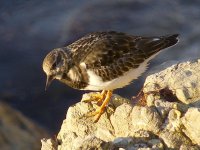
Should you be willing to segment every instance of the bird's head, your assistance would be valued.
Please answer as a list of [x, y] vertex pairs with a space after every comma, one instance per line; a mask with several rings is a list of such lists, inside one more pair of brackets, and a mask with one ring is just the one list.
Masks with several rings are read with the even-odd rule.
[[61, 48], [57, 48], [48, 53], [46, 57], [44, 58], [43, 65], [43, 69], [47, 76], [46, 85], [45, 89], [47, 89], [51, 83], [54, 79], [61, 79], [64, 73], [68, 72], [69, 68], [69, 58], [70, 58], [66, 52]]

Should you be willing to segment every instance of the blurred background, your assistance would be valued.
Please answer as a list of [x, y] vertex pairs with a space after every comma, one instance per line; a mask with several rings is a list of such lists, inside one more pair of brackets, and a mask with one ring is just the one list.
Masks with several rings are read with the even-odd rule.
[[[44, 91], [46, 77], [42, 70], [42, 62], [47, 53], [53, 49], [69, 44], [88, 33], [95, 31], [107, 31], [111, 30], [124, 32], [135, 35], [149, 36], [158, 35], [163, 35], [176, 33], [180, 33], [180, 42], [175, 46], [163, 52], [152, 61], [148, 72], [128, 86], [122, 89], [117, 90], [114, 92], [130, 99], [134, 95], [141, 89], [146, 76], [151, 73], [162, 64], [170, 61], [174, 63], [180, 61], [190, 60], [200, 57], [200, 0], [178, 0], [174, 1], [164, 0], [161, 1], [157, 0], [93, 0], [89, 1], [83, 0], [17, 0], [1, 0], [0, 3], [0, 106], [0, 142], [0, 149], [6, 141], [10, 145], [14, 144], [6, 139], [18, 130], [18, 134], [29, 132], [28, 135], [24, 136], [24, 140], [28, 140], [28, 137], [40, 145], [40, 138], [47, 136], [52, 136], [58, 132], [69, 106], [80, 101], [82, 94], [85, 92], [72, 89], [56, 81], [53, 82], [48, 91]], [[32, 134], [37, 132], [37, 136]], [[21, 144], [19, 140], [14, 142], [18, 142]]]

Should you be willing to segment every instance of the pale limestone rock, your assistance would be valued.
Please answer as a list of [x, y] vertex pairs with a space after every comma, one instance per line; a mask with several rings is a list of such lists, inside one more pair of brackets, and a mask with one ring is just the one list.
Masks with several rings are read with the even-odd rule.
[[199, 150], [200, 148], [199, 146], [196, 146], [183, 144], [182, 146], [181, 144], [180, 150]]
[[155, 100], [152, 106], [155, 106], [160, 115], [163, 119], [167, 116], [170, 110], [174, 108], [177, 108], [177, 103], [174, 102], [174, 103], [166, 101], [162, 99], [158, 99], [156, 100]]
[[51, 139], [43, 139], [41, 140], [42, 146], [42, 148], [40, 149], [47, 150], [57, 150], [57, 146], [58, 146], [56, 142], [57, 141], [55, 141]]
[[127, 150], [138, 150], [138, 149], [142, 150], [142, 149], [144, 150], [163, 149], [164, 145], [162, 144], [161, 140], [157, 139], [154, 139], [148, 140], [144, 138], [140, 139], [142, 138], [138, 138], [124, 137], [118, 137], [120, 138], [116, 138], [112, 143], [113, 143], [113, 148], [121, 148]]
[[[94, 123], [94, 117], [87, 117], [84, 115], [98, 108], [97, 102], [93, 101], [86, 103], [86, 101], [90, 100], [94, 93], [84, 94], [83, 99], [78, 103], [70, 107], [68, 110], [66, 118], [63, 122], [61, 129], [57, 137], [57, 146], [58, 150], [62, 150], [95, 149], [99, 150], [104, 149], [113, 150], [117, 149], [124, 150], [153, 150], [174, 149], [189, 150], [190, 148], [193, 150], [200, 149], [200, 112], [198, 107], [200, 107], [200, 82], [199, 84], [200, 74], [196, 74], [199, 69], [200, 61], [194, 61], [192, 62], [180, 63], [148, 77], [145, 83], [144, 91], [147, 102], [147, 106], [144, 107], [140, 106], [134, 106], [126, 99], [114, 94], [105, 112], [97, 123]], [[172, 91], [172, 95], [161, 95], [160, 90], [167, 87]], [[56, 142], [51, 140], [52, 143], [48, 143], [48, 140], [43, 140], [42, 145], [46, 144], [51, 145]], [[177, 96], [179, 100], [176, 99]]]
[[113, 115], [112, 114], [110, 119], [114, 129], [115, 133], [116, 136], [118, 137], [122, 137], [133, 136], [134, 133], [129, 131], [133, 130], [132, 129], [132, 121], [131, 123], [132, 117], [131, 119], [132, 106], [128, 104], [124, 104], [120, 106], [118, 106]]
[[115, 137], [112, 132], [114, 131], [104, 129], [102, 128], [97, 128], [97, 131], [95, 133], [96, 137], [100, 139], [103, 139], [105, 141], [110, 141], [114, 139]]
[[[147, 107], [135, 106], [134, 107], [127, 103], [122, 104], [117, 107], [114, 111], [106, 112], [101, 116], [100, 120], [96, 123], [93, 122], [93, 117], [84, 117], [84, 113], [93, 110], [97, 105], [94, 103], [88, 103], [80, 102], [74, 105], [69, 108], [67, 113], [66, 120], [64, 120], [60, 131], [57, 137], [58, 143], [58, 150], [72, 149], [73, 150], [83, 149], [87, 149], [91, 147], [98, 149], [102, 149], [106, 147], [109, 149], [118, 148], [130, 150], [135, 149], [163, 149], [172, 148], [176, 149], [183, 148], [193, 144], [190, 138], [184, 135], [182, 127], [183, 125], [182, 117], [182, 113], [185, 111], [180, 111], [177, 102], [165, 102], [162, 100], [155, 100], [156, 106]], [[158, 107], [166, 107], [166, 114], [160, 113]], [[98, 148], [94, 146], [96, 144]], [[163, 142], [160, 140], [161, 138]]]
[[162, 131], [159, 135], [160, 139], [161, 137], [162, 139], [167, 146], [168, 148], [179, 149], [181, 145], [185, 144], [188, 145], [192, 145], [192, 144], [188, 138], [184, 136], [181, 132], [174, 132], [166, 129]]
[[[94, 117], [89, 117], [83, 116], [89, 112], [88, 110], [92, 111], [93, 110], [89, 103], [80, 102], [75, 105], [70, 107], [68, 110], [67, 116], [65, 121], [64, 121], [59, 134], [58, 137], [62, 138], [64, 136], [63, 134], [67, 132], [68, 133], [69, 131], [74, 133], [73, 136], [74, 137], [84, 137], [90, 134], [93, 134], [102, 131], [100, 130], [104, 130], [104, 134], [110, 133], [111, 134], [112, 134], [113, 128], [109, 120], [107, 115], [105, 112], [97, 123], [94, 123]], [[82, 108], [80, 107], [83, 106]], [[86, 111], [85, 109], [86, 107]], [[111, 140], [110, 138], [109, 140]]]
[[160, 131], [160, 128], [162, 124], [162, 120], [160, 116], [155, 108], [156, 107], [143, 107], [135, 106], [132, 111], [132, 115], [131, 113], [132, 119], [132, 127], [134, 130], [138, 130], [142, 129], [144, 130], [151, 131], [156, 134]]
[[189, 108], [185, 115], [182, 118], [182, 123], [185, 128], [184, 133], [185, 131], [185, 133], [193, 142], [194, 143], [200, 145], [200, 108], [196, 108], [193, 107]]
[[180, 120], [181, 116], [181, 112], [175, 109], [173, 109], [169, 112], [168, 117], [168, 121], [167, 119], [168, 123], [166, 127], [166, 129], [167, 129], [173, 132], [178, 131], [178, 133], [181, 129], [181, 118]]
[[[61, 145], [62, 146], [58, 145], [58, 149], [61, 149], [62, 150], [62, 148], [68, 149], [72, 149], [70, 148], [74, 146], [73, 145], [74, 140], [77, 140], [75, 139], [79, 137], [73, 132], [69, 131], [64, 132], [66, 131], [64, 130], [65, 131], [60, 131], [60, 133], [57, 138], [58, 138], [58, 141], [62, 141], [63, 144]], [[67, 126], [62, 126], [62, 128], [60, 129], [67, 128]], [[66, 124], [65, 124], [63, 125], [68, 125]], [[60, 140], [61, 139], [63, 140]]]
[[[200, 95], [200, 78], [199, 74], [200, 70], [200, 60], [196, 60], [198, 61], [185, 62], [174, 65], [160, 72], [154, 74], [147, 77], [144, 86], [144, 93], [148, 93], [152, 91], [157, 91], [160, 89], [169, 88], [176, 96], [180, 101], [186, 104], [196, 103], [196, 106], [200, 106], [200, 101], [199, 103]], [[152, 95], [151, 98], [152, 100]]]
[[133, 143], [133, 138], [129, 137], [118, 137], [120, 138], [116, 138], [113, 142], [112, 141], [113, 147], [118, 148], [123, 148], [127, 149], [128, 146], [133, 144], [134, 142]]
[[171, 109], [169, 113], [167, 118], [166, 118], [165, 122], [162, 126], [162, 128], [165, 128], [159, 133], [159, 137], [163, 139], [164, 143], [169, 147], [167, 148], [172, 148], [177, 149], [181, 147], [181, 145], [185, 145], [184, 144], [188, 145], [192, 145], [192, 144], [189, 138], [188, 138], [183, 134], [181, 126], [182, 126], [181, 117], [181, 112], [175, 109]]
[[153, 138], [154, 133], [153, 135], [151, 131], [143, 130], [136, 130], [138, 131], [134, 131], [134, 137], [139, 138], [151, 139], [152, 136]]
[[159, 139], [152, 139], [148, 141], [148, 144], [151, 145], [152, 149], [164, 149], [164, 146], [161, 140]]
[[[73, 143], [73, 144], [72, 148], [69, 149], [76, 150], [86, 150], [93, 149], [102, 150], [109, 149], [111, 148], [111, 144], [109, 144], [109, 143], [102, 140], [94, 136], [90, 136], [90, 135], [83, 138], [76, 138], [76, 139]], [[62, 150], [63, 150], [63, 148], [59, 149]]]

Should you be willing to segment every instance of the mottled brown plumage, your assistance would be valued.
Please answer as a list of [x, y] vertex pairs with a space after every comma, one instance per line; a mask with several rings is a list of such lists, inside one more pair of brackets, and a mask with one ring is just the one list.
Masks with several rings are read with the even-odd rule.
[[[169, 36], [153, 37], [145, 37], [128, 35], [124, 33], [118, 33], [113, 31], [111, 32], [98, 32], [90, 34], [82, 38], [66, 47], [72, 52], [72, 58], [75, 60], [79, 60], [79, 63], [83, 61], [86, 65], [87, 69], [92, 69], [97, 75], [104, 76], [103, 80], [106, 81], [113, 79], [121, 75], [129, 70], [133, 68], [137, 68], [144, 60], [148, 58], [154, 54], [167, 47], [174, 45], [177, 41], [176, 37], [178, 36], [177, 34]], [[157, 38], [159, 40], [153, 40]]]

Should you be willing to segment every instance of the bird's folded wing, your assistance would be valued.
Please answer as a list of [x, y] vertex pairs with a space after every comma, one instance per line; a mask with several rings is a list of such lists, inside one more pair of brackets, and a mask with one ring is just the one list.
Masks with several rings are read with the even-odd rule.
[[121, 67], [129, 65], [133, 68], [137, 66], [152, 55], [158, 52], [162, 49], [171, 46], [177, 42], [176, 38], [178, 35], [165, 36], [159, 37], [144, 37], [128, 35], [123, 33], [113, 32], [98, 32], [90, 34], [84, 37], [68, 46], [68, 49], [72, 52], [72, 56], [74, 60], [75, 60], [79, 63], [84, 62], [89, 69], [93, 69], [103, 67], [109, 67], [113, 65], [121, 65]]

